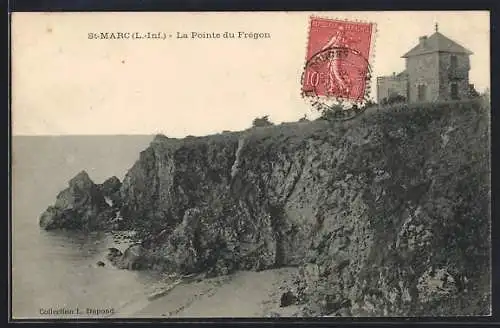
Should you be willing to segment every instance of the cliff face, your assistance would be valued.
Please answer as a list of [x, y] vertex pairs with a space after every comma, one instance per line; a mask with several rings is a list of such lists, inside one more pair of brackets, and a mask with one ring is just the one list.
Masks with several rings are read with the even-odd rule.
[[121, 191], [124, 200], [123, 215], [133, 219], [133, 225], [144, 232], [146, 247], [150, 249], [148, 260], [150, 265], [169, 270], [195, 272], [207, 269], [215, 275], [238, 269], [262, 269], [285, 265], [306, 265], [302, 276], [297, 278], [297, 291], [309, 314], [370, 315], [432, 314], [438, 301], [446, 314], [489, 313], [489, 188], [489, 110], [477, 102], [439, 105], [433, 108], [420, 108], [397, 112], [371, 113], [349, 123], [314, 122], [255, 129], [242, 133], [173, 141], [163, 137], [156, 138], [125, 178]]
[[334, 124], [322, 121], [288, 124], [200, 138], [173, 139], [157, 136], [126, 176], [120, 189], [121, 212], [128, 227], [137, 231], [145, 250], [141, 266], [185, 273], [206, 271], [214, 276], [240, 269], [257, 270], [287, 265], [300, 265], [302, 274], [295, 281], [295, 292], [307, 315], [401, 316], [410, 315], [476, 315], [490, 313], [490, 209], [489, 106], [477, 101], [432, 105], [420, 108], [366, 113], [353, 121]]
[[151, 226], [157, 228], [173, 225], [180, 223], [186, 210], [198, 206], [215, 193], [217, 188], [228, 185], [230, 181], [230, 167], [234, 161], [235, 146], [233, 142], [238, 142], [237, 138], [230, 134], [226, 139], [224, 135], [218, 141], [216, 137], [194, 138], [180, 140], [157, 136], [149, 148], [142, 152], [139, 159], [126, 175], [121, 190], [121, 196], [124, 201], [122, 211], [123, 216], [134, 220], [133, 226], [137, 227], [138, 223], [146, 223], [148, 228], [147, 233], [151, 233]]

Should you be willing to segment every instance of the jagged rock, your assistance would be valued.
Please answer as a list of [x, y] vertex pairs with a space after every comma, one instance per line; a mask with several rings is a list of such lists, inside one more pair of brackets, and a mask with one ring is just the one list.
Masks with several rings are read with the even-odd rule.
[[121, 258], [123, 254], [119, 249], [115, 248], [108, 248], [108, 253], [106, 257], [113, 265], [117, 265]]
[[102, 194], [94, 183], [85, 171], [82, 171], [69, 181], [69, 187], [58, 194], [55, 205], [50, 207], [40, 216], [39, 225], [46, 230], [59, 229], [86, 230], [91, 230], [105, 227], [108, 219], [114, 214], [109, 209]]
[[287, 291], [281, 295], [280, 302], [280, 307], [286, 307], [291, 305], [295, 303], [297, 299], [295, 295], [291, 291]]
[[103, 195], [110, 195], [120, 190], [121, 184], [120, 180], [115, 176], [113, 176], [102, 183], [99, 187]]
[[99, 189], [103, 195], [108, 205], [115, 208], [121, 208], [121, 198], [120, 189], [122, 184], [119, 179], [115, 176], [113, 176], [102, 183], [102, 184], [98, 185]]
[[119, 268], [133, 270], [137, 270], [144, 269], [145, 267], [144, 251], [143, 247], [139, 244], [135, 244], [127, 248], [115, 263]]
[[108, 253], [106, 257], [113, 265], [121, 269], [136, 270], [140, 270], [146, 268], [144, 253], [144, 247], [140, 244], [134, 244], [130, 246], [123, 252], [116, 248], [109, 248]]

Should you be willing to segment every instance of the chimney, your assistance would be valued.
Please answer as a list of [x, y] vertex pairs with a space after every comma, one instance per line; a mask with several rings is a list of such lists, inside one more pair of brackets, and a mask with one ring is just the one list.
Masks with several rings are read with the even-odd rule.
[[419, 43], [421, 47], [425, 47], [426, 46], [427, 36], [422, 36], [420, 37], [419, 38]]

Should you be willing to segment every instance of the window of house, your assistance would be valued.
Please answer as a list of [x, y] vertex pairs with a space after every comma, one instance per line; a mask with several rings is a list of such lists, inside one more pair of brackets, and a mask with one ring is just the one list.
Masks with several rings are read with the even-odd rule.
[[455, 55], [451, 55], [450, 63], [450, 67], [453, 71], [454, 70], [457, 68], [457, 56]]
[[425, 84], [419, 84], [417, 88], [417, 95], [418, 101], [425, 101], [426, 99], [426, 89], [427, 89]]
[[452, 83], [451, 86], [451, 98], [455, 100], [458, 99], [459, 99], [458, 92], [458, 87], [457, 83]]

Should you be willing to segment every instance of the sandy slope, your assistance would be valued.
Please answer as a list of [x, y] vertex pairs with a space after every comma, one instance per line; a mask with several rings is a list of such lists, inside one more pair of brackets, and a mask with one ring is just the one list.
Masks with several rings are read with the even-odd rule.
[[231, 275], [178, 285], [167, 295], [151, 302], [131, 316], [136, 317], [244, 317], [281, 316], [293, 316], [298, 309], [297, 305], [284, 308], [279, 307], [280, 298], [282, 293], [290, 283], [292, 276], [297, 270], [293, 268], [283, 268], [281, 269], [269, 270], [258, 272], [241, 272]]

